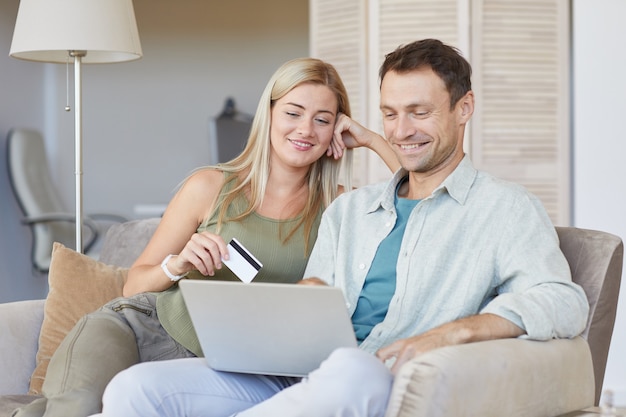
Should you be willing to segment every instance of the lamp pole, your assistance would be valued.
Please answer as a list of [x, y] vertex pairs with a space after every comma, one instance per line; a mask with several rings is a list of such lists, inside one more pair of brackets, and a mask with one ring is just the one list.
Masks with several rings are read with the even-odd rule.
[[82, 254], [83, 250], [82, 230], [83, 218], [83, 199], [82, 194], [83, 178], [82, 143], [82, 58], [86, 56], [86, 51], [78, 50], [70, 50], [69, 55], [74, 58], [75, 86], [75, 101], [74, 105], [75, 119], [75, 201], [76, 246], [76, 251]]

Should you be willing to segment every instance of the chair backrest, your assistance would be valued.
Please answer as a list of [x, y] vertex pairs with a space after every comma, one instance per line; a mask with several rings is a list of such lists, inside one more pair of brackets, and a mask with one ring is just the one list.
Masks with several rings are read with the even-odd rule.
[[609, 348], [614, 326], [623, 264], [623, 242], [619, 237], [605, 232], [569, 227], [555, 227], [559, 236], [561, 249], [568, 261], [572, 274], [573, 281], [582, 286], [588, 298], [590, 309], [587, 326], [582, 335], [588, 342], [590, 347], [594, 369], [596, 391], [595, 396], [595, 404], [599, 405]]
[[[9, 132], [7, 140], [7, 165], [9, 172], [9, 179], [15, 196], [26, 220], [52, 214], [68, 213], [63, 206], [56, 188], [52, 181], [43, 137], [38, 131], [30, 129], [14, 129]], [[71, 248], [75, 243], [75, 226], [69, 222], [38, 222], [30, 224], [33, 235], [32, 258], [33, 264], [38, 270], [47, 271], [49, 267], [52, 245], [55, 240]]]

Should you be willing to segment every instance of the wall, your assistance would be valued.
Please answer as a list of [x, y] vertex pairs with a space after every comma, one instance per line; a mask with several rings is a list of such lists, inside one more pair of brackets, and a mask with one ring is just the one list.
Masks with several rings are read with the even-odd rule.
[[[283, 0], [228, 0], [135, 0], [134, 5], [144, 56], [135, 62], [100, 65], [85, 65], [83, 69], [84, 183], [84, 208], [86, 213], [100, 211], [116, 212], [128, 217], [149, 216], [155, 213], [138, 214], [135, 207], [147, 204], [162, 205], [168, 202], [176, 185], [194, 168], [208, 163], [208, 118], [220, 114], [227, 95], [234, 97], [240, 110], [250, 114], [255, 111], [258, 99], [269, 77], [280, 64], [289, 59], [308, 55], [308, 2]], [[34, 127], [44, 132], [53, 171], [52, 176], [69, 210], [74, 210], [74, 112], [66, 113], [66, 69], [64, 65], [46, 64], [18, 60], [8, 57], [19, 0], [2, 0], [0, 6], [0, 71], [0, 236], [0, 302], [46, 296], [46, 276], [30, 270], [30, 232], [20, 221], [20, 213], [9, 186], [5, 161], [5, 141], [8, 130], [15, 126]], [[70, 66], [70, 101], [73, 102], [73, 70]]]
[[[623, 98], [626, 91], [624, 43], [626, 28], [623, 23], [626, 13], [626, 3], [622, 0], [573, 0], [573, 38], [574, 160], [574, 226], [607, 231], [626, 239], [626, 223], [623, 219], [626, 212], [626, 197], [624, 181], [626, 177], [626, 165], [623, 160], [626, 152], [622, 121], [626, 112], [626, 103]], [[626, 282], [622, 279], [617, 319], [615, 324], [603, 388], [614, 390], [617, 404], [626, 407], [626, 316]]]
[[44, 80], [44, 66], [26, 65], [8, 57], [17, 10], [18, 0], [5, 0], [0, 3], [0, 78], [0, 302], [17, 299], [42, 298], [47, 292], [46, 276], [31, 269], [30, 254], [30, 235], [27, 228], [20, 223], [20, 211], [13, 197], [7, 175], [5, 146], [6, 134], [12, 126], [31, 126], [42, 129], [44, 122], [44, 109], [42, 103]]
[[[196, 0], [173, 1], [165, 0], [135, 0], [135, 11], [144, 54], [141, 60], [127, 63], [86, 66], [84, 70], [84, 121], [85, 153], [84, 166], [85, 210], [117, 210], [129, 216], [134, 216], [134, 206], [138, 204], [160, 204], [169, 201], [173, 189], [192, 169], [208, 163], [208, 117], [220, 114], [226, 96], [233, 96], [241, 110], [253, 114], [260, 95], [270, 75], [284, 60], [308, 54], [308, 16], [306, 2], [237, 0], [225, 2]], [[72, 117], [67, 117], [63, 111], [65, 67], [57, 65], [57, 83], [50, 83], [57, 90], [52, 93], [57, 99], [57, 118], [64, 122], [56, 132], [62, 149], [73, 149], [73, 130]], [[73, 174], [72, 155], [59, 153], [58, 177], [71, 178]], [[65, 198], [70, 204], [73, 200], [72, 189], [65, 186]]]

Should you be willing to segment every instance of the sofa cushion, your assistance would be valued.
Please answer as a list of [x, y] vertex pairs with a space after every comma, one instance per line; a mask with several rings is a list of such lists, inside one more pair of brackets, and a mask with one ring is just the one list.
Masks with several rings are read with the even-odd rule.
[[130, 267], [143, 251], [158, 226], [160, 222], [160, 218], [143, 219], [133, 220], [124, 223], [114, 224], [108, 229], [100, 255], [99, 260], [110, 265], [115, 265], [123, 267]]
[[51, 265], [49, 271], [49, 291], [44, 308], [44, 317], [39, 338], [39, 344], [36, 360], [36, 367], [31, 377], [29, 394], [40, 394], [48, 364], [51, 357], [65, 336], [82, 316], [95, 310], [110, 300], [122, 295], [122, 288], [127, 276], [127, 269], [102, 263], [66, 247], [57, 242], [53, 245]]
[[42, 321], [45, 301], [41, 300], [32, 300], [18, 301], [0, 304], [0, 354], [0, 394], [25, 394], [29, 391], [30, 378], [36, 365], [35, 360]]
[[7, 417], [12, 416], [13, 412], [18, 408], [31, 402], [41, 397], [40, 396], [26, 395], [2, 395], [0, 398], [0, 417]]

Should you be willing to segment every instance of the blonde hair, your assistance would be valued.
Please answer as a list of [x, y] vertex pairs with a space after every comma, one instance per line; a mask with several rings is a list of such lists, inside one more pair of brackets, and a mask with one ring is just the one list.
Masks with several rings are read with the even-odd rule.
[[[270, 134], [271, 110], [275, 102], [303, 83], [309, 83], [328, 86], [337, 98], [337, 112], [351, 116], [348, 95], [340, 76], [332, 65], [318, 59], [310, 58], [299, 58], [284, 63], [271, 77], [260, 98], [247, 143], [241, 154], [230, 161], [218, 166], [223, 171], [233, 173], [222, 187], [235, 180], [234, 186], [224, 195], [223, 203], [213, 209], [218, 212], [217, 232], [223, 222], [240, 220], [250, 215], [262, 204], [270, 172]], [[307, 179], [309, 191], [308, 198], [300, 220], [282, 241], [286, 242], [300, 226], [304, 224], [305, 250], [308, 250], [308, 243], [312, 228], [318, 213], [322, 208], [326, 208], [337, 196], [338, 180], [342, 162], [324, 154], [310, 168]], [[231, 217], [227, 215], [228, 206], [245, 191], [249, 186], [250, 192], [248, 198], [248, 205], [244, 211]], [[344, 186], [347, 191], [351, 188], [351, 173], [352, 151], [346, 151], [343, 158]]]

